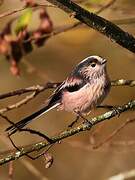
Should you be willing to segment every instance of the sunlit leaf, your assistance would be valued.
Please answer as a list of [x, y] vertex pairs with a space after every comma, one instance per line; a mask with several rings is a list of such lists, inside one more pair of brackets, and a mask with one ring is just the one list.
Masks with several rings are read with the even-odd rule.
[[17, 34], [29, 25], [30, 21], [32, 17], [32, 9], [31, 8], [27, 8], [24, 12], [19, 18], [17, 22], [15, 30], [16, 34]]

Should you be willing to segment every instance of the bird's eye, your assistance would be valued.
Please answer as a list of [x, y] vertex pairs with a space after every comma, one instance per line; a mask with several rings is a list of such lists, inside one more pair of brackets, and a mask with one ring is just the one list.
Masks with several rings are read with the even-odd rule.
[[97, 64], [93, 62], [92, 64], [91, 62], [91, 67], [95, 67], [96, 65]]

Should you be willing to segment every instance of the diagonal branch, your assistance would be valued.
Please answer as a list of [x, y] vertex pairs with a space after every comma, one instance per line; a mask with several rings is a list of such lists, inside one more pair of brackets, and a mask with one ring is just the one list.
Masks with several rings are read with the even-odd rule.
[[0, 165], [2, 165], [14, 160], [18, 159], [23, 156], [35, 151], [39, 151], [39, 150], [44, 148], [52, 144], [60, 141], [61, 140], [79, 133], [85, 131], [89, 130], [98, 123], [102, 122], [103, 121], [108, 120], [124, 112], [129, 110], [133, 110], [135, 107], [135, 100], [129, 102], [128, 103], [118, 107], [115, 109], [107, 112], [99, 116], [92, 118], [88, 121], [74, 128], [72, 128], [68, 130], [64, 131], [58, 135], [55, 136], [50, 138], [51, 140], [51, 142], [44, 142], [37, 143], [27, 147], [28, 148], [21, 148], [20, 151], [17, 151], [6, 156], [0, 159]]
[[109, 21], [95, 14], [88, 11], [76, 4], [70, 0], [46, 0], [60, 8], [66, 12], [69, 13], [73, 13], [75, 18], [91, 27], [92, 28], [98, 31], [113, 41], [117, 43], [121, 46], [125, 48], [134, 53], [135, 53], [135, 38], [130, 34], [124, 31], [116, 25]]

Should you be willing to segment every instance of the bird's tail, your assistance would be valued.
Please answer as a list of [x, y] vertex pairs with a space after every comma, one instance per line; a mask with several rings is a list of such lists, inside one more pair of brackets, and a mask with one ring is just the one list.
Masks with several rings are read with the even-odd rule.
[[28, 116], [25, 118], [21, 120], [15, 124], [7, 128], [6, 131], [8, 131], [10, 135], [14, 133], [18, 130], [22, 128], [28, 124], [33, 120], [39, 117], [45, 113], [58, 106], [60, 104], [58, 103], [57, 103], [53, 105], [48, 105], [37, 111], [29, 116]]

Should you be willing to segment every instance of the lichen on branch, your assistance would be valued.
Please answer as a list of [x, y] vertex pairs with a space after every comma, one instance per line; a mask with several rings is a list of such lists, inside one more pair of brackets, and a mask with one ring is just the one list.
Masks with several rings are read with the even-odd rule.
[[92, 118], [86, 122], [85, 122], [78, 126], [62, 132], [62, 133], [59, 134], [50, 138], [51, 141], [49, 142], [45, 142], [45, 141], [37, 143], [36, 143], [25, 148], [21, 148], [20, 151], [15, 151], [15, 152], [8, 155], [4, 155], [6, 156], [2, 158], [0, 160], [0, 165], [2, 165], [14, 160], [18, 159], [23, 156], [35, 151], [38, 151], [44, 148], [49, 146], [50, 145], [60, 141], [61, 140], [79, 133], [83, 131], [85, 131], [89, 130], [94, 126], [97, 124], [102, 122], [103, 121], [108, 120], [118, 115], [119, 115], [124, 112], [129, 110], [133, 110], [135, 107], [135, 100], [133, 100], [129, 102], [112, 110], [105, 113], [96, 117]]

